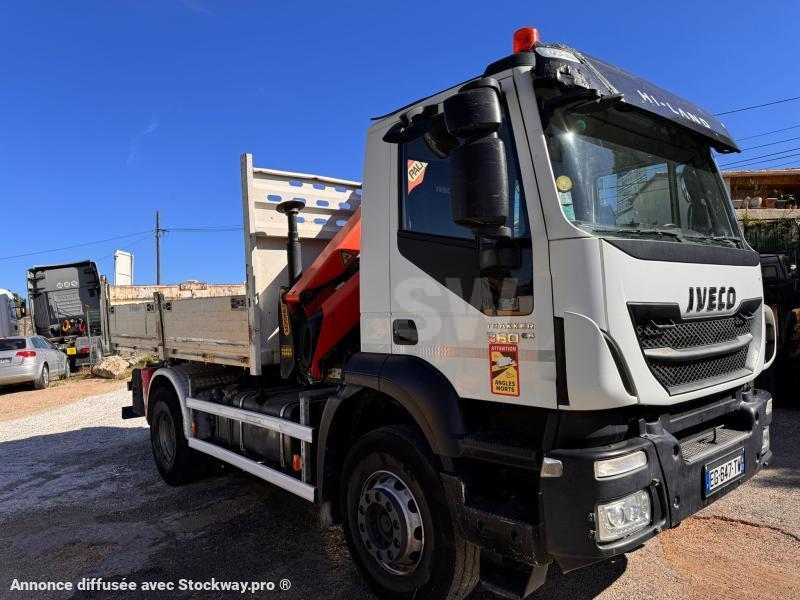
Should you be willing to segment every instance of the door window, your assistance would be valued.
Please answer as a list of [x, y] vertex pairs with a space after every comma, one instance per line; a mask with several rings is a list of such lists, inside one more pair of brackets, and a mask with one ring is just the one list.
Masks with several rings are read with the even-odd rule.
[[450, 195], [450, 157], [441, 157], [432, 151], [423, 136], [400, 145], [400, 230], [398, 234], [398, 246], [402, 255], [454, 293], [487, 315], [527, 315], [533, 311], [533, 273], [530, 229], [524, 193], [507, 113], [499, 132], [506, 150], [510, 210], [507, 225], [511, 232], [510, 239], [476, 239], [471, 230], [453, 222]]
[[779, 279], [777, 267], [774, 265], [761, 265], [762, 275], [762, 279], [767, 280], [777, 280]]

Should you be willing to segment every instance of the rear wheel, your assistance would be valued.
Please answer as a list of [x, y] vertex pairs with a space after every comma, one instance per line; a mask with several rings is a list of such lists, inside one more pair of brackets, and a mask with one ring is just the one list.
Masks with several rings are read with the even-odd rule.
[[71, 365], [69, 360], [67, 360], [66, 359], [64, 368], [63, 379], [69, 379], [71, 375]]
[[41, 371], [39, 376], [34, 382], [34, 388], [38, 390], [45, 389], [49, 387], [50, 379], [50, 375], [48, 365], [44, 364]]
[[204, 455], [190, 448], [184, 434], [182, 417], [177, 399], [167, 387], [159, 387], [154, 391], [152, 401], [152, 413], [150, 419], [150, 429], [151, 445], [157, 468], [165, 482], [173, 486], [179, 486], [198, 479], [207, 474], [209, 462]]
[[428, 600], [456, 600], [466, 597], [477, 584], [479, 573], [479, 549], [456, 536], [440, 478], [436, 459], [428, 449], [426, 441], [416, 428], [408, 426], [388, 426], [367, 434], [356, 443], [346, 459], [340, 500], [345, 536], [355, 563], [376, 595], [381, 598]]

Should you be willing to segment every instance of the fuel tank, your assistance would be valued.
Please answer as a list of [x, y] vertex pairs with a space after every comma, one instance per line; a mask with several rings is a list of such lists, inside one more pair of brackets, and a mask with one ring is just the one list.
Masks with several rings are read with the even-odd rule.
[[[270, 462], [287, 471], [292, 469], [292, 455], [300, 452], [300, 442], [280, 433], [216, 415], [214, 438], [217, 442], [238, 453]], [[251, 411], [293, 421], [299, 423], [300, 411], [299, 395], [296, 388], [288, 388], [284, 391], [271, 391], [267, 394], [262, 390], [255, 389], [239, 391], [218, 401], [233, 407]]]

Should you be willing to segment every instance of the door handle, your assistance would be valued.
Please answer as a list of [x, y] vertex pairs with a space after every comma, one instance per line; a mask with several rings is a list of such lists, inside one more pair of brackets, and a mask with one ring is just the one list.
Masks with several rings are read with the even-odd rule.
[[395, 344], [402, 345], [414, 345], [418, 343], [418, 334], [416, 326], [413, 320], [407, 319], [397, 319], [393, 321], [393, 340]]

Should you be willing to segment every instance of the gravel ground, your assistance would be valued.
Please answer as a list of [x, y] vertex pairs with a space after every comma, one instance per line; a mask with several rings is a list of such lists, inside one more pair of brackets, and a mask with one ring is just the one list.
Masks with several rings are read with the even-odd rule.
[[[142, 419], [121, 421], [119, 408], [130, 401], [127, 391], [117, 390], [0, 424], [0, 598], [168, 598], [182, 595], [177, 593], [37, 592], [9, 591], [13, 581], [79, 581], [83, 576], [132, 581], [237, 581], [290, 579], [291, 590], [277, 593], [284, 598], [370, 598], [349, 558], [340, 529], [320, 529], [313, 505], [237, 471], [180, 488], [170, 488], [160, 480], [150, 454], [148, 432]], [[546, 584], [534, 597], [543, 599], [568, 598], [800, 598], [800, 411], [776, 409], [772, 434], [775, 459], [769, 469], [684, 524], [647, 543], [643, 549], [614, 561], [565, 575], [552, 567]], [[192, 598], [231, 598], [242, 595], [229, 592], [193, 593]], [[478, 590], [473, 600], [494, 598]]]

